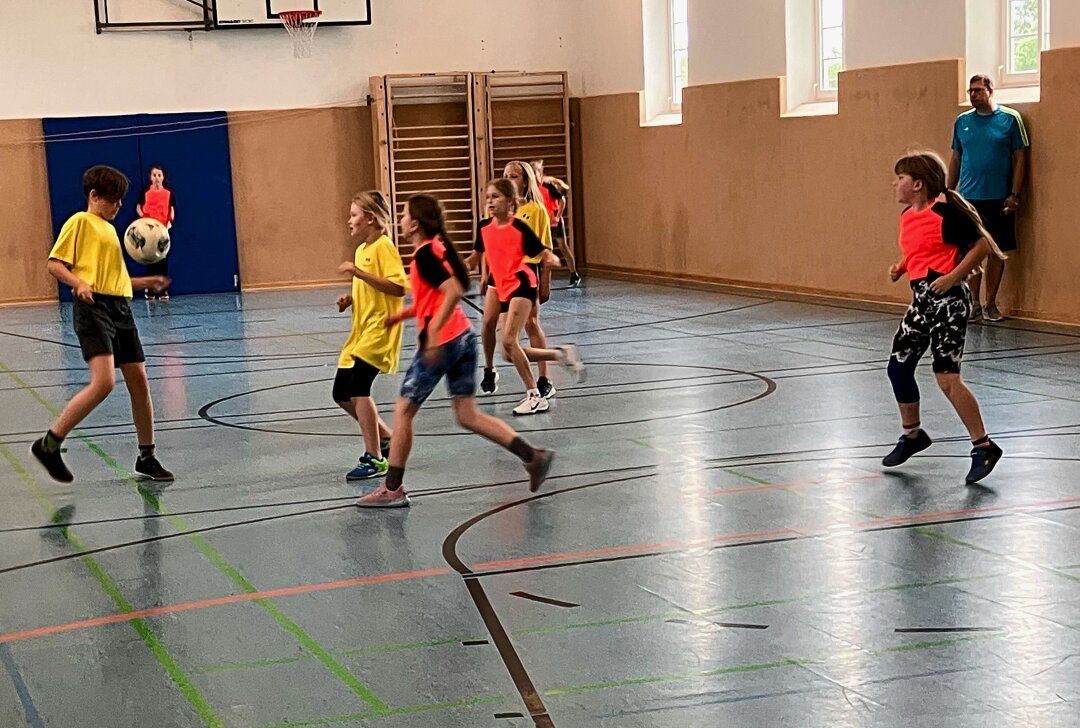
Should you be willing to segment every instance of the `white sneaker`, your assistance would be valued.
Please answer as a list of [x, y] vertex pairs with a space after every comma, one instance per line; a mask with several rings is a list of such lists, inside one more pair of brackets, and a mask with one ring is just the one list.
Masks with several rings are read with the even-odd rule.
[[530, 390], [522, 402], [512, 410], [514, 415], [532, 415], [540, 412], [547, 411], [549, 406], [547, 400], [539, 394], [538, 390]]
[[559, 355], [558, 363], [574, 374], [578, 383], [584, 382], [586, 378], [586, 369], [578, 351], [578, 347], [572, 344], [562, 346], [558, 347]]

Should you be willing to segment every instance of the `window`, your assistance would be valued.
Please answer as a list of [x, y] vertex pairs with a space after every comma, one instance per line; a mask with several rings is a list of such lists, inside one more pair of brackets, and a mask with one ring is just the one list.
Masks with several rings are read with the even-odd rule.
[[819, 99], [836, 98], [838, 74], [843, 67], [843, 0], [817, 0], [817, 26], [819, 31], [817, 36], [818, 66], [817, 95]]
[[681, 109], [683, 90], [688, 83], [688, 0], [670, 0], [670, 11], [671, 67], [671, 102], [672, 110]]
[[1038, 83], [1040, 55], [1041, 51], [1049, 47], [1049, 0], [1004, 0], [1003, 43], [1002, 85], [1033, 85]]

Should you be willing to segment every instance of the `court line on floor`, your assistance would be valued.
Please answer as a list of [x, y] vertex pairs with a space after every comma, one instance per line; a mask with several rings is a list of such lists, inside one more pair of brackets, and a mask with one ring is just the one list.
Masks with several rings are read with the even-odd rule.
[[[1050, 501], [888, 517], [851, 524], [836, 524], [826, 527], [786, 528], [736, 534], [722, 534], [700, 539], [626, 545], [478, 563], [468, 572], [480, 576], [492, 576], [532, 569], [538, 566], [574, 566], [600, 562], [580, 559], [640, 558], [680, 552], [718, 543], [733, 543], [740, 546], [749, 546], [776, 543], [776, 536], [784, 536], [785, 541], [843, 532], [844, 527], [859, 527], [865, 531], [882, 530], [880, 526], [899, 528], [933, 525], [944, 517], [957, 516], [952, 522], [981, 518], [1012, 516], [1054, 510], [1080, 503], [1079, 497]], [[0, 634], [0, 643], [13, 642], [142, 618], [252, 601], [342, 589], [371, 584], [419, 579], [451, 574], [449, 567], [438, 567], [419, 571], [400, 572], [267, 590], [186, 602], [32, 629]], [[567, 490], [553, 491], [547, 495], [571, 492]]]
[[[220, 718], [186, 673], [168, 651], [164, 644], [145, 622], [137, 617], [120, 621], [130, 622], [134, 630], [208, 728], [226, 728], [224, 721]], [[118, 586], [92, 556], [85, 556], [80, 559], [109, 598], [123, 614], [133, 614], [134, 610]], [[12, 467], [46, 513], [52, 513], [57, 510], [36, 481], [7, 447], [0, 445], [0, 454]], [[68, 530], [63, 530], [63, 537], [76, 550], [83, 551], [85, 547], [75, 534]], [[0, 646], [7, 647], [1, 639]]]
[[[852, 650], [827, 656], [795, 658], [787, 658], [761, 663], [750, 663], [677, 673], [621, 679], [546, 689], [541, 695], [553, 698], [649, 684], [661, 684], [737, 674], [750, 674], [777, 669], [818, 665], [842, 664], [902, 652], [916, 652], [952, 647], [962, 644], [1003, 638], [1004, 634], [999, 632], [943, 639], [903, 643], [867, 651]], [[389, 709], [388, 715], [441, 711], [511, 700], [515, 696], [505, 695], [490, 695], [437, 703]], [[256, 728], [309, 728], [385, 717], [371, 713], [355, 713], [262, 725]], [[740, 697], [745, 700], [775, 697], [769, 694]]]
[[0, 644], [0, 661], [4, 666], [11, 680], [22, 707], [26, 723], [33, 728], [45, 728], [26, 683], [20, 672], [12, 654], [10, 647], [6, 644]]
[[[121, 467], [116, 460], [86, 435], [77, 435], [85, 444], [119, 475], [133, 486], [145, 503], [162, 515], [167, 522], [185, 535], [202, 555], [225, 576], [247, 594], [258, 593], [254, 585], [236, 568], [228, 562], [200, 535], [182, 519], [169, 513], [157, 496], [150, 491], [128, 471]], [[379, 697], [336, 660], [332, 655], [307, 632], [281, 610], [275, 603], [264, 597], [258, 597], [253, 600], [305, 649], [315, 655], [325, 668], [364, 702], [376, 711], [384, 710], [387, 706]], [[0, 371], [6, 372], [13, 381], [24, 386], [26, 391], [47, 411], [57, 417], [60, 411], [32, 387], [28, 385], [1, 360]], [[86, 549], [76, 547], [80, 552]], [[18, 462], [10, 459], [13, 465]]]
[[[887, 585], [865, 589], [854, 589], [806, 594], [792, 597], [759, 600], [691, 611], [695, 616], [704, 617], [744, 610], [864, 596], [884, 592], [913, 590], [978, 582], [1003, 577], [1005, 572], [970, 577], [958, 577]], [[516, 638], [614, 626], [619, 626], [664, 621], [685, 616], [684, 612], [664, 612], [571, 623], [544, 625], [511, 631], [511, 636]], [[487, 643], [486, 639], [472, 635], [462, 637], [434, 639], [409, 643], [386, 644], [363, 648], [344, 649], [337, 652], [340, 656], [347, 657], [408, 651], [462, 643], [478, 640]], [[308, 655], [291, 655], [287, 657], [213, 664], [192, 669], [195, 674], [222, 672], [240, 669], [253, 669], [312, 660]]]

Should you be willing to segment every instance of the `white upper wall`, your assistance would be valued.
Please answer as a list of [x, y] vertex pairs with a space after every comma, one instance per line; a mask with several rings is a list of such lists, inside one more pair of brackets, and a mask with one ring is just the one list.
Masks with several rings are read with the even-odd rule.
[[[145, 112], [264, 109], [352, 103], [365, 98], [370, 75], [466, 70], [568, 70], [573, 94], [589, 96], [642, 91], [646, 75], [643, 0], [508, 0], [495, 4], [473, 0], [373, 0], [373, 26], [319, 29], [312, 59], [295, 60], [285, 30], [194, 32], [116, 33], [94, 33], [93, 0], [23, 0], [5, 5], [9, 30], [0, 46], [0, 68], [4, 68], [4, 90], [0, 97], [0, 118], [100, 115]], [[689, 78], [696, 85], [788, 74], [789, 103], [800, 103], [814, 78], [812, 0], [689, 0], [690, 38]], [[987, 70], [997, 53], [1000, 0], [847, 0], [845, 11], [846, 68], [854, 68], [966, 56], [973, 69]], [[1080, 0], [1051, 0], [1050, 46], [1080, 46]], [[109, 0], [131, 6], [157, 4], [158, 9], [182, 0]]]
[[[582, 72], [593, 60], [606, 57], [606, 35], [596, 38], [601, 45], [581, 41], [581, 5], [593, 5], [593, 0], [506, 1], [495, 5], [477, 0], [372, 0], [372, 26], [318, 28], [312, 59], [296, 60], [285, 30], [226, 30], [188, 34], [179, 32], [95, 33], [93, 0], [27, 0], [5, 3], [7, 31], [0, 45], [0, 68], [4, 68], [4, 90], [0, 98], [0, 118], [107, 115], [128, 113], [287, 108], [353, 102], [365, 98], [370, 75], [467, 70], [569, 70], [573, 93], [583, 93]], [[636, 35], [636, 63], [641, 66], [640, 13], [621, 30]], [[640, 88], [640, 76], [630, 75], [621, 88]], [[610, 42], [623, 44], [623, 38], [612, 33]]]
[[965, 57], [965, 0], [846, 0], [844, 7], [845, 68], [849, 69], [900, 64], [929, 60]]
[[690, 85], [697, 85], [780, 76], [785, 74], [785, 0], [689, 0], [688, 11], [690, 39], [688, 68]]

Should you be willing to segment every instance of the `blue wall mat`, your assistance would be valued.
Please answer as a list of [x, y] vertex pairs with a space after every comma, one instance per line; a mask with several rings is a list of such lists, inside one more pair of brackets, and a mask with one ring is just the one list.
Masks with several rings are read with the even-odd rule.
[[[95, 118], [59, 118], [42, 120], [47, 143], [46, 150], [54, 239], [67, 219], [76, 212], [86, 210], [87, 202], [82, 190], [82, 175], [85, 170], [97, 164], [108, 164], [122, 170], [134, 182], [142, 178], [142, 169], [140, 164], [137, 117], [133, 115]], [[115, 223], [121, 234], [135, 217], [135, 204], [139, 189], [133, 189], [127, 194]], [[65, 286], [60, 286], [60, 300], [71, 301], [71, 291]], [[42, 250], [42, 266], [47, 259], [48, 250]]]
[[140, 133], [139, 140], [143, 174], [135, 191], [133, 201], [146, 183], [151, 165], [160, 164], [166, 168], [170, 187], [176, 195], [176, 221], [172, 229], [172, 247], [169, 256], [169, 275], [173, 279], [170, 294], [231, 292], [238, 289], [238, 264], [227, 115], [221, 111], [208, 113], [139, 115]]
[[[87, 207], [81, 188], [81, 173], [94, 164], [110, 164], [127, 174], [133, 183], [115, 223], [120, 235], [136, 216], [135, 207], [141, 190], [148, 178], [150, 164], [162, 164], [168, 171], [170, 185], [177, 197], [177, 222], [172, 229], [173, 247], [169, 255], [170, 293], [179, 294], [231, 292], [238, 289], [238, 260], [233, 205], [227, 117], [223, 112], [45, 119], [46, 150], [54, 234], [72, 213]], [[145, 269], [124, 256], [132, 275], [142, 275]], [[60, 300], [70, 300], [70, 291], [61, 285]]]

